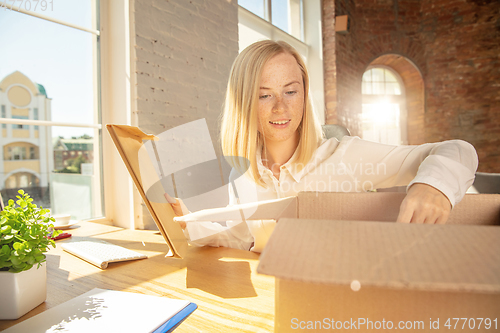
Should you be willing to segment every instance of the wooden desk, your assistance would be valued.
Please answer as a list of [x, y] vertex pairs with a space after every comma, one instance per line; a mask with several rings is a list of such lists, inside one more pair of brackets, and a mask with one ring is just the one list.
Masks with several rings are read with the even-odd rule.
[[[139, 252], [147, 254], [149, 258], [143, 260], [110, 264], [106, 270], [102, 270], [62, 250], [60, 246], [49, 251], [47, 255], [47, 301], [16, 321], [0, 321], [0, 331], [28, 318], [95, 288], [118, 290], [188, 300], [198, 304], [198, 309], [193, 313], [177, 328], [175, 332], [272, 332], [274, 323], [274, 277], [256, 274], [259, 255], [251, 252], [225, 248], [190, 248], [188, 255], [183, 259], [164, 258], [168, 248], [160, 233], [152, 231], [130, 230], [88, 222], [82, 222], [68, 231], [73, 237], [94, 236]], [[61, 244], [62, 240], [55, 243]]]

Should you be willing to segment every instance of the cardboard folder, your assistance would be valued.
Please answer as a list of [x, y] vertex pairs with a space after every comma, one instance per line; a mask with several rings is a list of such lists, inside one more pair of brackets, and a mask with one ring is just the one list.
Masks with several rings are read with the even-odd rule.
[[[142, 132], [139, 128], [130, 126], [108, 124], [106, 126], [111, 137], [132, 178], [133, 181], [143, 200], [155, 223], [170, 249], [168, 255], [177, 258], [182, 258], [187, 248], [187, 241], [179, 224], [173, 221], [175, 215], [171, 206], [163, 196], [162, 188], [154, 185], [159, 183], [160, 179], [148, 154], [144, 145], [144, 140], [158, 140], [155, 136]], [[151, 196], [155, 197], [154, 201], [150, 200]], [[151, 191], [156, 191], [160, 193], [151, 193]]]

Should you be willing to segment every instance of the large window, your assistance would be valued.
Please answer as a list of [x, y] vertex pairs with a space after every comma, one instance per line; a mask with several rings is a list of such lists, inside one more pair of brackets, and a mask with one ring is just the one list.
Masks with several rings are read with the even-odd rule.
[[364, 74], [362, 80], [362, 109], [363, 139], [386, 144], [398, 145], [406, 143], [406, 115], [402, 81], [396, 72], [389, 68], [383, 67], [374, 67], [368, 69]]
[[[87, 219], [103, 216], [100, 156], [101, 131], [99, 91], [99, 57], [98, 0], [51, 1], [43, 2], [25, 0], [7, 3], [6, 8], [0, 8], [0, 65], [0, 96], [1, 114], [0, 123], [12, 125], [2, 127], [0, 131], [0, 154], [5, 155], [0, 157], [0, 189], [4, 202], [16, 195], [19, 188], [29, 187], [25, 190], [34, 198], [36, 203], [57, 213], [70, 213], [73, 219]], [[86, 173], [82, 173], [82, 164], [86, 164]]]
[[269, 22], [283, 31], [291, 35], [300, 40], [304, 40], [303, 29], [302, 0], [240, 0], [237, 4], [263, 19]]

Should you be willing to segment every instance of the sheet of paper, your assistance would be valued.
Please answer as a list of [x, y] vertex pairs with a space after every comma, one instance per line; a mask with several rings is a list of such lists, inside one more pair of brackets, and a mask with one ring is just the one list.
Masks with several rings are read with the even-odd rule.
[[125, 292], [99, 289], [96, 288], [84, 294], [32, 317], [4, 331], [6, 333], [29, 333], [76, 332], [80, 333], [121, 332], [152, 332], [189, 304], [189, 301]]

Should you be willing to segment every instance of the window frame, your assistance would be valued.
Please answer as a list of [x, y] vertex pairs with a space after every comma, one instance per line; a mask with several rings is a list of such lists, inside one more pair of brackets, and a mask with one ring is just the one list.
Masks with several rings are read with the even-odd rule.
[[263, 17], [239, 4], [238, 3], [238, 7], [242, 9], [264, 21], [270, 24], [274, 27], [296, 39], [304, 43], [304, 7], [303, 0], [286, 0], [288, 3], [288, 14], [287, 21], [290, 28], [290, 22], [295, 16], [292, 15], [292, 10], [293, 12], [291, 1], [298, 1], [298, 5], [299, 9], [298, 18], [300, 20], [299, 25], [300, 30], [298, 34], [291, 32], [286, 31], [277, 26], [273, 21], [273, 6], [272, 4], [273, 0], [261, 0], [263, 4]]
[[[99, 30], [86, 28], [69, 22], [58, 19], [19, 7], [13, 5], [9, 5], [8, 9], [22, 13], [29, 16], [69, 27], [78, 30], [95, 35], [93, 39], [93, 71], [94, 75], [93, 86], [95, 96], [93, 109], [94, 113], [94, 122], [90, 124], [80, 123], [58, 122], [50, 120], [38, 120], [38, 109], [30, 107], [29, 112], [32, 117], [27, 117], [20, 118], [11, 114], [7, 119], [7, 108], [2, 104], [2, 116], [5, 110], [5, 118], [1, 117], [0, 121], [2, 128], [6, 128], [7, 124], [11, 124], [12, 129], [29, 129], [29, 125], [34, 125], [34, 129], [38, 130], [39, 126], [56, 127], [80, 127], [94, 129], [94, 133], [99, 135], [93, 135], [98, 144], [94, 145], [94, 156], [99, 156], [103, 154], [102, 145], [102, 132], [101, 101], [100, 84], [101, 78], [100, 57], [100, 32], [100, 0], [90, 0], [92, 21], [92, 25], [99, 28]], [[95, 170], [99, 170], [99, 176], [94, 178], [93, 186], [100, 187], [98, 198], [92, 198], [94, 206], [100, 207], [100, 211], [93, 211], [92, 216], [96, 212], [101, 216], [88, 219], [93, 221], [110, 219], [106, 214], [105, 207], [102, 203], [104, 200], [104, 187], [102, 158], [94, 158]], [[13, 158], [12, 153], [9, 157]]]
[[382, 65], [370, 65], [364, 70], [362, 78], [366, 72], [375, 68], [379, 68], [387, 70], [393, 74], [397, 81], [400, 87], [401, 93], [400, 95], [374, 94], [363, 94], [362, 91], [363, 80], [361, 79], [361, 104], [374, 104], [380, 102], [381, 99], [385, 99], [388, 103], [399, 104], [400, 114], [400, 123], [399, 127], [401, 132], [400, 140], [403, 145], [408, 144], [407, 125], [407, 118], [406, 95], [406, 91], [403, 79], [402, 78], [399, 73], [392, 68], [388, 66]]

